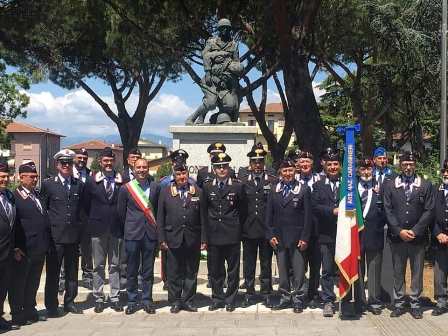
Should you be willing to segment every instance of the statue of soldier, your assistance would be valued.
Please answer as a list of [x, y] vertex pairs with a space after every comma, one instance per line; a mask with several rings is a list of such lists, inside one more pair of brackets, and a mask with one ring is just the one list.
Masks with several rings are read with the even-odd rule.
[[243, 71], [243, 67], [239, 59], [238, 42], [232, 38], [232, 29], [230, 21], [224, 18], [219, 20], [218, 25], [218, 36], [209, 38], [202, 53], [205, 75], [202, 79], [200, 85], [204, 93], [202, 104], [197, 109], [186, 121], [186, 124], [203, 124], [206, 114], [218, 106], [219, 112], [210, 117], [210, 123], [215, 124], [220, 124], [228, 122], [236, 122], [238, 118], [240, 100], [237, 93], [238, 81]]

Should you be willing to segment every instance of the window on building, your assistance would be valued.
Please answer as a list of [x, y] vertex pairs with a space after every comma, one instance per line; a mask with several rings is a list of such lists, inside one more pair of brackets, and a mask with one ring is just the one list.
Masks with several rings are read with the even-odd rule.
[[272, 133], [273, 131], [274, 133], [274, 120], [270, 119], [268, 119], [267, 122], [268, 127]]
[[249, 120], [248, 121], [248, 126], [255, 126], [256, 125], [256, 121], [251, 119]]
[[23, 144], [23, 151], [31, 151], [32, 149], [32, 144]]

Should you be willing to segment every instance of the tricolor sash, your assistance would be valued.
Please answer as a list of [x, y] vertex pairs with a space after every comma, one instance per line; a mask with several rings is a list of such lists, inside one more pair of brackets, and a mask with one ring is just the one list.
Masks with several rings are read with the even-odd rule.
[[150, 225], [157, 229], [156, 220], [153, 213], [153, 208], [151, 203], [149, 199], [143, 190], [140, 186], [138, 181], [134, 179], [125, 185], [125, 186], [132, 197], [141, 210], [142, 210]]

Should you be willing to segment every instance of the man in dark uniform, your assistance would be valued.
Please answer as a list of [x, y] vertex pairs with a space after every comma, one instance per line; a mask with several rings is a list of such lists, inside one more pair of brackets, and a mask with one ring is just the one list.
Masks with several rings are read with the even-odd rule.
[[118, 312], [124, 311], [119, 301], [120, 287], [120, 265], [119, 265], [121, 246], [123, 241], [123, 229], [117, 211], [117, 206], [118, 194], [123, 182], [122, 175], [114, 170], [115, 155], [110, 147], [106, 147], [102, 151], [99, 156], [100, 171], [86, 182], [84, 194], [84, 204], [88, 219], [88, 226], [87, 231], [91, 238], [93, 261], [94, 265], [93, 274], [93, 295], [95, 298], [95, 312], [100, 313], [104, 311], [106, 298], [103, 290], [105, 282], [105, 274], [106, 260], [108, 264], [108, 270], [110, 290], [109, 298], [111, 302], [111, 308]]
[[36, 309], [36, 298], [46, 254], [48, 250], [50, 242], [50, 226], [47, 211], [43, 208], [39, 193], [35, 189], [39, 177], [34, 162], [29, 162], [19, 166], [19, 170], [20, 186], [15, 190], [14, 194], [16, 201], [16, 235], [15, 245], [19, 252], [18, 257], [14, 259], [13, 264], [12, 278], [14, 280], [11, 285], [10, 298], [12, 320], [19, 324], [23, 325], [39, 321], [47, 320], [44, 316], [40, 316]]
[[82, 312], [74, 303], [78, 290], [78, 248], [80, 240], [80, 235], [82, 230], [80, 222], [81, 201], [84, 189], [84, 184], [79, 180], [72, 176], [73, 161], [75, 153], [68, 149], [64, 149], [55, 154], [54, 158], [57, 163], [58, 176], [53, 177], [45, 180], [42, 184], [41, 194], [43, 206], [48, 212], [52, 238], [46, 260], [45, 304], [48, 317], [59, 317], [58, 304], [58, 282], [62, 260], [64, 260], [65, 280], [64, 311], [76, 314], [81, 314]]
[[341, 168], [339, 154], [335, 151], [326, 151], [323, 158], [325, 163], [324, 168], [325, 174], [320, 180], [313, 184], [312, 201], [314, 215], [316, 216], [318, 227], [318, 242], [320, 247], [322, 268], [321, 281], [322, 295], [321, 295], [324, 305], [323, 313], [324, 317], [332, 317], [334, 313], [334, 302], [336, 298], [334, 291], [334, 286], [337, 275], [337, 269], [335, 261], [335, 248], [339, 199], [339, 194], [340, 172]]
[[446, 160], [441, 171], [442, 177], [442, 182], [435, 195], [435, 220], [432, 228], [432, 232], [435, 248], [434, 286], [434, 294], [437, 304], [432, 313], [433, 316], [438, 316], [448, 312], [448, 289], [447, 285], [448, 271], [448, 166]]
[[124, 243], [128, 257], [127, 278], [127, 284], [128, 306], [125, 312], [128, 315], [133, 314], [139, 310], [140, 306], [137, 301], [138, 297], [138, 274], [141, 265], [142, 289], [141, 302], [146, 313], [153, 314], [156, 312], [152, 296], [152, 290], [154, 279], [154, 265], [155, 257], [158, 241], [156, 220], [157, 212], [158, 195], [160, 194], [157, 184], [149, 179], [149, 166], [147, 160], [140, 158], [135, 161], [135, 179], [128, 183], [120, 190], [117, 207], [119, 216], [124, 225]]
[[[281, 161], [279, 172], [280, 171], [281, 182], [277, 183], [275, 190], [269, 194], [266, 212], [266, 225], [267, 231], [266, 236], [270, 241], [271, 246], [277, 250], [277, 260], [280, 278], [279, 290], [282, 296], [279, 304], [273, 307], [274, 310], [279, 310], [291, 307], [292, 303], [294, 313], [301, 313], [304, 308], [304, 304], [305, 294], [302, 289], [303, 282], [305, 277], [305, 250], [307, 249], [312, 227], [310, 189], [305, 185], [295, 180], [295, 170], [293, 162], [288, 159]], [[290, 273], [291, 268], [293, 272], [292, 288], [291, 289]]]
[[161, 249], [167, 251], [168, 263], [167, 273], [168, 281], [168, 300], [172, 306], [170, 312], [177, 313], [182, 309], [196, 313], [197, 309], [193, 304], [193, 298], [196, 293], [197, 283], [197, 276], [199, 267], [201, 238], [200, 205], [200, 188], [189, 182], [188, 169], [184, 161], [179, 161], [173, 165], [174, 181], [162, 189], [159, 199], [158, 207], [157, 224], [159, 228], [159, 238]]
[[409, 259], [411, 266], [411, 290], [410, 294], [411, 308], [410, 313], [416, 320], [423, 317], [419, 299], [423, 289], [423, 275], [426, 233], [432, 219], [432, 212], [434, 208], [434, 197], [431, 184], [415, 173], [416, 159], [412, 152], [406, 151], [400, 157], [400, 175], [383, 186], [384, 207], [388, 223], [388, 233], [391, 243], [394, 277], [394, 309], [391, 313], [391, 317], [397, 317], [405, 313], [405, 284], [406, 266]]
[[0, 245], [0, 325], [0, 332], [7, 331], [13, 329], [20, 329], [20, 326], [7, 321], [2, 317], [4, 313], [4, 304], [8, 291], [11, 272], [11, 262], [14, 253], [17, 258], [21, 258], [20, 251], [14, 251], [15, 219], [16, 208], [15, 207], [15, 201], [12, 192], [7, 189], [9, 181], [9, 171], [8, 166], [4, 163], [0, 163]]
[[396, 176], [392, 169], [388, 165], [388, 159], [386, 149], [383, 147], [378, 147], [374, 150], [373, 159], [374, 166], [373, 171], [373, 178], [375, 183], [375, 187], [377, 190], [377, 192], [381, 192], [381, 187], [388, 181], [393, 180]]
[[[320, 301], [319, 292], [318, 293], [320, 275], [321, 263], [321, 258], [320, 249], [318, 241], [318, 237], [317, 220], [316, 216], [312, 215], [313, 228], [306, 253], [307, 258], [306, 262], [309, 268], [309, 275], [307, 293], [308, 306], [312, 308], [318, 307]], [[309, 187], [312, 193], [313, 189], [313, 185], [322, 178], [322, 175], [313, 172], [314, 157], [310, 152], [304, 151], [299, 151], [295, 162], [296, 170], [296, 179], [303, 184]], [[297, 176], [297, 169], [300, 173]]]
[[273, 250], [266, 238], [265, 225], [265, 212], [268, 194], [271, 192], [271, 186], [276, 182], [276, 177], [268, 174], [265, 170], [265, 156], [268, 154], [260, 143], [248, 153], [250, 170], [248, 175], [241, 176], [241, 180], [246, 201], [244, 205], [245, 217], [242, 230], [243, 244], [243, 270], [246, 292], [242, 307], [248, 307], [253, 304], [253, 300], [255, 295], [255, 275], [258, 252], [260, 261], [260, 293], [264, 296], [268, 305], [270, 305], [270, 295], [273, 291], [272, 286], [272, 260]]
[[365, 273], [365, 265], [367, 266], [368, 292], [367, 309], [375, 315], [379, 315], [383, 306], [381, 299], [381, 272], [384, 243], [384, 228], [386, 221], [381, 195], [377, 191], [373, 177], [373, 163], [369, 158], [365, 158], [358, 161], [358, 174], [359, 178], [358, 187], [363, 214], [364, 226], [364, 230], [360, 232], [361, 244], [361, 265], [362, 281]]
[[[183, 149], [179, 149], [174, 151], [170, 154], [172, 174], [162, 177], [159, 182], [160, 190], [161, 190], [171, 184], [175, 179], [174, 175], [175, 175], [173, 168], [177, 163], [182, 163], [186, 164], [186, 161], [189, 156], [187, 152]], [[168, 291], [167, 272], [167, 250], [162, 248], [161, 255], [161, 276], [163, 283], [163, 289]], [[191, 184], [195, 183], [194, 179], [189, 178], [189, 183]]]
[[[204, 184], [201, 196], [201, 213], [203, 230], [202, 249], [207, 249], [208, 253], [207, 262], [212, 290], [213, 303], [209, 306], [209, 310], [213, 311], [226, 306], [226, 310], [230, 312], [235, 310], [235, 301], [238, 291], [239, 281], [240, 251], [242, 224], [242, 212], [244, 197], [242, 184], [230, 176], [230, 156], [225, 153], [220, 153], [212, 157], [213, 170], [216, 176], [213, 180]], [[226, 262], [227, 264], [228, 287], [224, 295], [223, 288], [226, 272]]]
[[[91, 238], [87, 231], [87, 218], [84, 212], [81, 212], [81, 219], [83, 230], [81, 236], [81, 245], [80, 243], [81, 257], [82, 281], [83, 286], [92, 290], [93, 268], [92, 249], [91, 242]], [[87, 167], [88, 155], [88, 151], [84, 148], [74, 150], [75, 154], [74, 164], [73, 169], [73, 176], [81, 181], [85, 184], [87, 179], [91, 176], [91, 170]]]

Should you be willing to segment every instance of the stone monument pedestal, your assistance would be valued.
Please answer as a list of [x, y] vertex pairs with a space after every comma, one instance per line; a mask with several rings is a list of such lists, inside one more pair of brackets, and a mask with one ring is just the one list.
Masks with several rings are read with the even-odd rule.
[[210, 159], [206, 149], [212, 142], [222, 142], [226, 147], [226, 151], [232, 159], [230, 166], [237, 172], [240, 167], [244, 167], [248, 165], [248, 161], [247, 154], [255, 143], [257, 132], [257, 126], [247, 126], [241, 123], [230, 123], [223, 125], [212, 125], [208, 124], [198, 125], [176, 125], [170, 126], [169, 130], [173, 135], [173, 151], [181, 148], [187, 151], [189, 155], [187, 162], [191, 174], [196, 174], [198, 169], [202, 167], [210, 165]]

